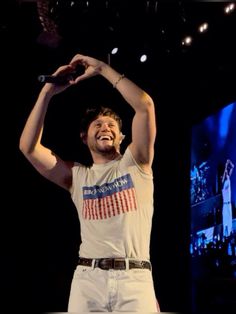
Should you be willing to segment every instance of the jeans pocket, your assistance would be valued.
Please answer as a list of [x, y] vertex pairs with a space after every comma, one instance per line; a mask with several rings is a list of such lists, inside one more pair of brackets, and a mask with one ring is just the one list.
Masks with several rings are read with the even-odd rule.
[[87, 274], [87, 273], [92, 271], [92, 267], [88, 266], [86, 266], [78, 265], [75, 270], [74, 273], [74, 278], [80, 278]]

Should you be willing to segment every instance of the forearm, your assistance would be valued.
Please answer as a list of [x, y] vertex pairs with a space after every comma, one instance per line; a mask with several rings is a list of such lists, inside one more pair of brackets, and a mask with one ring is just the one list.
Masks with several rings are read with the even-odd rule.
[[103, 65], [100, 74], [104, 77], [118, 90], [129, 105], [134, 109], [135, 113], [132, 122], [132, 138], [130, 148], [133, 156], [138, 164], [142, 167], [144, 171], [150, 172], [150, 168], [153, 160], [154, 152], [154, 145], [156, 134], [155, 110], [154, 103], [152, 99], [147, 93], [126, 77], [122, 77], [120, 73], [119, 73], [113, 69], [108, 65]]
[[69, 64], [74, 68], [78, 65], [83, 65], [85, 68], [85, 72], [81, 75], [76, 78], [75, 83], [96, 75], [100, 74], [112, 84], [121, 94], [128, 104], [130, 104], [136, 112], [147, 112], [153, 115], [154, 104], [151, 97], [143, 90], [130, 80], [128, 78], [124, 77], [117, 71], [107, 64], [102, 61], [86, 56], [80, 54], [76, 54], [73, 58]]
[[43, 126], [49, 102], [52, 96], [46, 89], [47, 88], [43, 88], [40, 93], [36, 102], [27, 120], [20, 138], [20, 142], [19, 146], [21, 151], [26, 155], [32, 153], [35, 148], [39, 143], [40, 145], [43, 130]]
[[121, 74], [106, 64], [104, 64], [101, 69], [101, 70], [100, 74], [105, 78], [120, 92], [123, 97], [131, 106], [136, 112], [141, 112], [151, 110], [154, 105], [151, 97], [143, 90], [130, 80], [124, 76], [123, 78]]

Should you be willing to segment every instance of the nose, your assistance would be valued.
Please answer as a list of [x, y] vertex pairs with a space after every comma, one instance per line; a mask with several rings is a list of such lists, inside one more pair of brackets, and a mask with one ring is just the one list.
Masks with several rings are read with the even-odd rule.
[[105, 130], [109, 130], [110, 128], [108, 123], [104, 122], [102, 125], [101, 129], [104, 131]]

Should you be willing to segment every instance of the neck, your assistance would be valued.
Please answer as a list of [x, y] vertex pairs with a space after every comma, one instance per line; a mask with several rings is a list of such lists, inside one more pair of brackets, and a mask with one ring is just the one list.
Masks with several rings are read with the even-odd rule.
[[110, 153], [107, 153], [107, 152], [103, 154], [101, 153], [91, 152], [92, 156], [92, 157], [94, 164], [104, 164], [109, 162], [115, 159], [119, 156], [121, 155], [119, 151], [114, 151]]

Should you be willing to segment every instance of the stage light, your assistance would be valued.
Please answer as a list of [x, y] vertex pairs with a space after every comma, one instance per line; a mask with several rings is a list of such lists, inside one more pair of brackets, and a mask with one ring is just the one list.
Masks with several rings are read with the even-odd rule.
[[204, 23], [200, 25], [198, 29], [199, 32], [202, 33], [207, 31], [208, 27], [208, 23]]
[[182, 45], [186, 46], [190, 46], [193, 40], [191, 36], [186, 36], [182, 41]]
[[224, 10], [225, 14], [230, 14], [235, 8], [235, 4], [233, 3], [232, 3], [228, 4], [228, 5], [224, 7]]
[[49, 47], [53, 48], [57, 48], [60, 44], [62, 38], [58, 32], [58, 26], [55, 22], [51, 17], [51, 14], [55, 12], [54, 11], [53, 7], [50, 7], [50, 4], [48, 0], [38, 0], [37, 3], [37, 9], [40, 22], [43, 28], [43, 31], [39, 35], [37, 39], [37, 42], [41, 44], [46, 45]]
[[148, 55], [144, 54], [143, 55], [142, 54], [140, 58], [140, 62], [143, 62], [141, 63], [146, 62], [147, 58], [147, 56]]
[[113, 55], [117, 53], [119, 49], [117, 48], [119, 47], [115, 47], [111, 50], [111, 54], [113, 54]]

